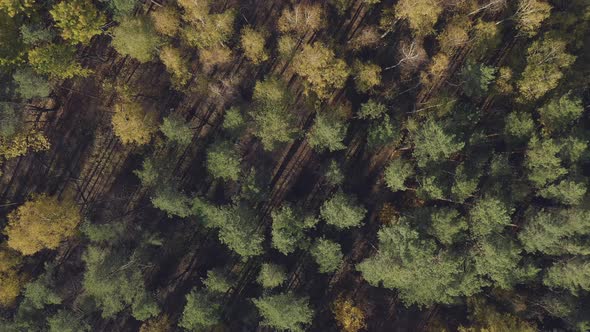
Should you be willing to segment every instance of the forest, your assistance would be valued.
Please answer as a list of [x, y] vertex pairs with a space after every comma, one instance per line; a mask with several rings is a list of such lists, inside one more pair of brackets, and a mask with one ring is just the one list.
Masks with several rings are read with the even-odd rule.
[[491, 332], [590, 331], [590, 70], [590, 0], [0, 0], [0, 332], [36, 332], [343, 331]]

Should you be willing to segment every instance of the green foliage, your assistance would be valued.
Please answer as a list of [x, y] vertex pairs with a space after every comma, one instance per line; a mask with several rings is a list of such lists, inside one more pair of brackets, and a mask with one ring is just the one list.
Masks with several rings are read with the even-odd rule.
[[307, 134], [307, 139], [311, 147], [315, 150], [319, 152], [327, 150], [333, 152], [347, 148], [343, 143], [347, 130], [347, 126], [346, 122], [333, 115], [318, 113], [316, 116], [314, 124]]
[[445, 245], [451, 245], [463, 239], [465, 235], [465, 231], [469, 228], [465, 217], [460, 214], [456, 209], [448, 208], [442, 208], [438, 208], [428, 209], [426, 217], [429, 223], [427, 232], [436, 238], [441, 243]]
[[511, 223], [511, 219], [510, 215], [512, 212], [498, 199], [490, 197], [486, 197], [477, 201], [476, 203], [470, 211], [470, 221], [472, 234], [477, 237], [487, 236], [493, 233], [500, 233], [505, 227]]
[[518, 141], [528, 141], [534, 132], [535, 130], [535, 124], [532, 117], [529, 113], [521, 112], [512, 112], [507, 115], [505, 122], [505, 126], [504, 130], [507, 135], [514, 139]]
[[573, 96], [570, 94], [566, 94], [559, 98], [552, 99], [538, 110], [540, 117], [540, 121], [549, 132], [560, 131], [566, 131], [576, 120], [580, 118], [584, 110], [581, 99]]
[[237, 181], [240, 173], [240, 160], [242, 159], [230, 142], [221, 142], [213, 145], [207, 150], [207, 168], [213, 177], [217, 179]]
[[590, 291], [590, 264], [585, 258], [577, 258], [576, 259], [572, 259], [560, 261], [552, 265], [547, 271], [543, 279], [543, 284], [551, 288], [565, 289], [571, 292], [572, 294], [577, 295], [582, 291]]
[[363, 63], [358, 60], [354, 62], [353, 72], [355, 85], [356, 89], [361, 93], [365, 93], [370, 92], [376, 87], [380, 85], [381, 81], [381, 67], [375, 64], [371, 63]]
[[318, 271], [321, 273], [331, 273], [336, 271], [341, 264], [343, 260], [343, 256], [340, 244], [333, 241], [327, 239], [321, 238], [316, 241], [310, 251], [310, 253], [319, 267]]
[[151, 21], [145, 17], [140, 16], [136, 17], [126, 17], [122, 19], [120, 25], [114, 28], [112, 33], [113, 37], [111, 44], [120, 54], [130, 56], [143, 63], [152, 60], [161, 41], [155, 30]]
[[23, 70], [17, 70], [13, 75], [13, 79], [17, 87], [16, 92], [24, 99], [40, 98], [47, 97], [51, 91], [51, 87], [47, 80], [42, 77], [37, 75], [30, 69], [25, 69]]
[[40, 44], [40, 43], [49, 42], [54, 38], [54, 34], [52, 30], [45, 28], [41, 26], [33, 25], [27, 25], [25, 24], [20, 27], [20, 32], [23, 43], [27, 45], [32, 46]]
[[[376, 255], [365, 260], [356, 267], [362, 274], [364, 279], [374, 286], [383, 285], [383, 287], [398, 290], [400, 298], [406, 305], [415, 304], [425, 306], [435, 303], [451, 303], [456, 296], [467, 295], [478, 289], [478, 285], [465, 270], [461, 261], [452, 256], [449, 252], [438, 250], [433, 241], [420, 238], [419, 234], [409, 226], [405, 220], [401, 220], [395, 224], [384, 227], [378, 232], [379, 242], [379, 250]], [[469, 284], [475, 282], [475, 286]]]
[[346, 195], [342, 192], [338, 192], [321, 206], [320, 213], [323, 220], [339, 229], [346, 229], [360, 226], [367, 212], [365, 208], [357, 203], [355, 197]]
[[341, 185], [344, 181], [344, 175], [337, 161], [333, 160], [331, 160], [326, 170], [324, 175], [326, 179], [326, 180], [329, 184], [334, 186], [337, 185]]
[[371, 99], [367, 103], [362, 104], [359, 112], [358, 117], [362, 119], [377, 119], [387, 112], [387, 107], [384, 105]]
[[301, 246], [306, 238], [304, 231], [315, 226], [316, 220], [313, 218], [302, 216], [289, 205], [284, 205], [279, 209], [271, 212], [272, 222], [272, 247], [276, 249], [283, 254], [287, 255], [293, 252], [299, 247]]
[[529, 141], [526, 157], [525, 166], [528, 171], [528, 179], [538, 188], [540, 188], [564, 175], [569, 172], [561, 165], [561, 160], [557, 155], [561, 149], [561, 147], [554, 139], [539, 139], [534, 137]]
[[261, 265], [259, 274], [257, 278], [257, 282], [263, 287], [268, 289], [278, 287], [286, 281], [287, 277], [286, 273], [285, 268], [279, 265], [267, 263]]
[[172, 141], [184, 146], [188, 145], [192, 141], [193, 133], [192, 129], [186, 121], [181, 117], [177, 115], [171, 115], [164, 118], [162, 123], [160, 129], [169, 141]]
[[583, 198], [587, 191], [587, 187], [586, 184], [568, 180], [563, 180], [557, 184], [549, 186], [539, 191], [539, 196], [549, 199], [555, 200], [563, 204], [568, 205], [576, 205], [580, 204]]
[[402, 158], [396, 158], [389, 163], [385, 169], [384, 174], [384, 178], [388, 188], [395, 192], [406, 188], [405, 184], [406, 180], [414, 175], [415, 171], [413, 165], [408, 161]]
[[238, 107], [231, 107], [225, 112], [225, 116], [222, 125], [223, 129], [228, 131], [233, 134], [237, 134], [241, 132], [243, 128], [245, 123], [245, 119]]
[[389, 144], [396, 143], [401, 139], [400, 130], [399, 126], [395, 125], [387, 113], [383, 118], [379, 120], [375, 120], [371, 125], [368, 130], [367, 143], [367, 147], [371, 150], [375, 150]]
[[422, 176], [418, 178], [419, 187], [416, 192], [418, 197], [425, 200], [429, 200], [444, 199], [446, 195], [446, 188], [442, 185], [440, 180], [440, 176]]
[[187, 301], [182, 314], [182, 317], [178, 325], [181, 327], [190, 331], [199, 331], [207, 329], [219, 323], [221, 319], [221, 306], [217, 303], [208, 295], [202, 291], [195, 289], [185, 296]]
[[31, 306], [36, 309], [43, 309], [47, 305], [61, 304], [62, 300], [60, 296], [52, 289], [55, 285], [50, 281], [48, 273], [46, 273], [34, 281], [29, 283], [26, 287], [24, 293], [24, 297]]
[[454, 182], [451, 189], [451, 195], [453, 199], [459, 202], [463, 202], [474, 194], [477, 190], [479, 182], [479, 174], [473, 174], [473, 169], [468, 169], [465, 164], [461, 164], [456, 168], [455, 173]]
[[91, 327], [89, 324], [82, 320], [80, 316], [71, 311], [60, 310], [53, 316], [46, 318], [49, 326], [49, 332], [84, 332], [91, 331]]
[[413, 152], [413, 154], [417, 161], [419, 167], [424, 167], [433, 162], [440, 162], [449, 158], [460, 151], [464, 146], [464, 142], [457, 142], [455, 135], [446, 132], [442, 125], [433, 120], [429, 119], [415, 132], [412, 138], [415, 146]]
[[314, 312], [310, 307], [307, 298], [298, 297], [291, 293], [283, 293], [281, 294], [264, 296], [253, 301], [263, 319], [262, 325], [271, 327], [280, 330], [286, 330], [296, 332], [304, 332], [306, 325], [310, 324], [313, 318]]
[[24, 124], [24, 115], [22, 111], [17, 110], [15, 106], [11, 104], [5, 103], [0, 102], [0, 136], [3, 137], [9, 138], [16, 134], [20, 130]]
[[76, 49], [70, 46], [62, 44], [50, 44], [41, 46], [31, 49], [28, 53], [29, 62], [33, 69], [35, 71], [40, 74], [50, 76], [59, 79], [65, 79], [72, 78], [76, 76], [86, 77], [90, 74], [90, 70], [82, 68], [81, 64], [75, 59]]
[[590, 215], [587, 211], [575, 209], [542, 209], [528, 211], [525, 218], [526, 222], [521, 232], [519, 232], [518, 237], [525, 250], [532, 253], [539, 252], [549, 256], [566, 255], [590, 255], [590, 249], [586, 235], [590, 234]]
[[177, 216], [183, 218], [188, 217], [191, 213], [191, 199], [177, 189], [171, 184], [161, 184], [156, 190], [151, 199], [152, 204], [157, 208], [165, 212], [170, 216]]
[[291, 95], [286, 85], [282, 80], [274, 78], [269, 78], [265, 80], [257, 82], [254, 90], [253, 99], [254, 110], [250, 113], [254, 119], [255, 127], [255, 135], [261, 139], [264, 149], [268, 151], [273, 150], [283, 143], [289, 142], [293, 140], [298, 131], [296, 127], [296, 119], [287, 109], [292, 99]]
[[82, 283], [85, 290], [85, 294], [93, 299], [101, 310], [103, 318], [110, 318], [130, 306], [133, 317], [139, 320], [143, 320], [155, 316], [160, 312], [153, 296], [146, 290], [143, 278], [134, 256], [128, 256], [116, 251], [111, 251], [91, 244], [85, 252], [82, 257], [86, 265], [86, 269]]
[[555, 88], [563, 76], [563, 70], [571, 66], [576, 57], [566, 52], [566, 42], [552, 36], [546, 36], [541, 39], [534, 41], [527, 50], [527, 64], [517, 84], [522, 100], [526, 102], [530, 101], [534, 101], [542, 97], [549, 91]]
[[235, 282], [222, 270], [216, 269], [207, 271], [207, 277], [202, 281], [208, 292], [215, 293], [224, 294], [234, 286]]
[[74, 44], [80, 43], [85, 44], [89, 43], [92, 37], [101, 33], [101, 27], [106, 24], [106, 18], [103, 14], [99, 12], [90, 0], [70, 0], [63, 1], [55, 5], [49, 12], [56, 23], [56, 26], [62, 30], [61, 33], [62, 38], [70, 41]]
[[479, 98], [483, 96], [488, 92], [490, 84], [495, 80], [496, 68], [490, 67], [482, 64], [468, 63], [462, 70], [461, 74], [465, 83], [462, 85], [464, 93], [469, 97]]
[[122, 17], [126, 16], [131, 15], [137, 4], [137, 0], [110, 0], [109, 4], [114, 14], [116, 20], [119, 21]]

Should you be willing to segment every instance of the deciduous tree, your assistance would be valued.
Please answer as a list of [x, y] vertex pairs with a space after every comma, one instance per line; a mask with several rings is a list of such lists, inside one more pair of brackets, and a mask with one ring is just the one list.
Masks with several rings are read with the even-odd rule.
[[115, 113], [112, 118], [111, 122], [116, 136], [125, 144], [134, 144], [141, 145], [149, 143], [153, 134], [158, 130], [158, 126], [156, 118], [157, 114], [155, 112], [143, 110], [143, 106], [136, 102], [129, 101], [125, 102], [120, 102], [115, 105]]
[[90, 0], [71, 0], [67, 1], [63, 1], [53, 6], [50, 13], [55, 22], [57, 27], [61, 29], [61, 35], [65, 40], [69, 40], [74, 44], [80, 43], [85, 44], [89, 43], [92, 37], [102, 33], [101, 27], [106, 24], [106, 17], [101, 13], [97, 9]]
[[161, 41], [151, 21], [145, 17], [138, 16], [136, 17], [126, 17], [121, 21], [120, 25], [114, 28], [112, 33], [113, 37], [111, 44], [120, 54], [130, 56], [143, 63], [152, 60]]

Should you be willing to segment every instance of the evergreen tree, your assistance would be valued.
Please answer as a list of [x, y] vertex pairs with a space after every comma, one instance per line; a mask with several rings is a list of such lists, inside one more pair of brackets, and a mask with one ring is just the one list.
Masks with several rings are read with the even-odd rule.
[[325, 201], [320, 210], [320, 214], [323, 220], [339, 229], [346, 229], [360, 226], [367, 212], [365, 208], [357, 203], [355, 198], [352, 196], [348, 196], [341, 192], [337, 192], [333, 197], [326, 201]]
[[286, 330], [296, 332], [300, 332], [304, 331], [306, 326], [310, 324], [313, 318], [314, 312], [309, 306], [307, 298], [299, 297], [291, 293], [283, 293], [275, 295], [268, 295], [252, 300], [263, 318], [261, 325], [271, 327], [280, 330]]
[[322, 238], [317, 240], [313, 246], [310, 251], [311, 255], [319, 266], [319, 273], [331, 273], [336, 271], [341, 264], [343, 260], [343, 255], [341, 251], [341, 246], [337, 243], [327, 239]]
[[278, 287], [286, 281], [287, 277], [285, 269], [281, 266], [275, 264], [265, 263], [261, 265], [261, 266], [257, 281], [263, 287], [268, 289]]

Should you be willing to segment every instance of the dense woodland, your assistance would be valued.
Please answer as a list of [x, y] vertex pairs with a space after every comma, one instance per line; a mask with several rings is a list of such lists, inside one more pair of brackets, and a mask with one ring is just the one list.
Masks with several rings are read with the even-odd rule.
[[590, 331], [590, 196], [587, 192], [590, 169], [590, 0], [45, 0], [0, 0], [0, 331], [130, 331], [153, 332], [178, 331]]

